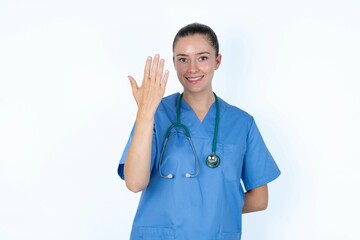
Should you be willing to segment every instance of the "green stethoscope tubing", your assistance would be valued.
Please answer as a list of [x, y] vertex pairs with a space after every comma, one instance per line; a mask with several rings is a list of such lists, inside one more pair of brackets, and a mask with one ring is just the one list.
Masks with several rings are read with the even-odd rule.
[[216, 94], [214, 93], [216, 108], [216, 115], [214, 132], [212, 148], [212, 153], [207, 157], [206, 162], [207, 166], [211, 168], [215, 168], [219, 166], [220, 164], [220, 157], [214, 152], [216, 152], [217, 140], [218, 133], [218, 129], [220, 114], [220, 108], [218, 98]]
[[[183, 92], [177, 99], [177, 121], [168, 127], [166, 137], [163, 144], [162, 150], [160, 156], [158, 167], [159, 167], [159, 173], [161, 177], [170, 179], [174, 177], [174, 174], [170, 173], [164, 176], [161, 170], [162, 162], [163, 155], [167, 145], [168, 140], [171, 134], [171, 130], [176, 127], [179, 127], [183, 129], [188, 140], [190, 144], [195, 158], [195, 163], [196, 167], [194, 173], [187, 173], [184, 175], [188, 178], [196, 177], [199, 172], [199, 160], [193, 143], [191, 137], [190, 132], [185, 125], [181, 123], [180, 118], [181, 101], [183, 96]], [[206, 159], [206, 163], [209, 168], [217, 168], [220, 164], [220, 157], [216, 154], [216, 150], [218, 133], [218, 129], [220, 114], [220, 108], [218, 98], [216, 94], [214, 93], [216, 108], [216, 116], [215, 123], [213, 140], [212, 145], [212, 152]]]

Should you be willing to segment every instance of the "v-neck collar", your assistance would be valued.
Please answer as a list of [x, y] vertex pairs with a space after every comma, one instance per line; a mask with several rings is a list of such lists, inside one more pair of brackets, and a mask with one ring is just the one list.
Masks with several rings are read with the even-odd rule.
[[192, 136], [195, 134], [200, 135], [204, 135], [204, 134], [208, 137], [214, 133], [215, 122], [216, 118], [216, 102], [214, 101], [211, 105], [203, 120], [204, 121], [200, 121], [195, 112], [187, 102], [183, 99], [181, 99], [180, 114], [180, 119], [181, 123], [187, 126]]

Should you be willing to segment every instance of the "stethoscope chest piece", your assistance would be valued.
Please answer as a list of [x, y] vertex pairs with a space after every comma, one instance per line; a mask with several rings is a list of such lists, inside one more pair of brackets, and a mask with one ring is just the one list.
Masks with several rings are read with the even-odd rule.
[[220, 157], [213, 153], [209, 155], [206, 160], [206, 165], [211, 168], [215, 168], [219, 166], [220, 164]]

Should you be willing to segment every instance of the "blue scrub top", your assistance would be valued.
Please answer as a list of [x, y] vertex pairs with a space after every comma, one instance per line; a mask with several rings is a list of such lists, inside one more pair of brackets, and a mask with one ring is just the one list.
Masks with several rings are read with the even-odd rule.
[[[212, 151], [212, 145], [216, 115], [216, 103], [212, 105], [204, 119], [201, 123], [195, 113], [185, 101], [181, 101], [181, 123], [188, 127], [200, 162], [200, 172], [195, 178], [186, 178], [184, 173], [195, 172], [195, 158], [191, 146], [181, 128], [173, 129], [163, 156], [161, 171], [164, 176], [171, 173], [176, 176], [172, 179], [167, 179], [160, 177], [158, 163], [163, 144], [168, 127], [176, 121], [176, 103], [179, 92], [163, 98], [155, 115], [150, 173], [150, 184], [143, 190], [131, 233], [131, 240], [146, 239], [150, 240], [167, 239], [178, 239], [237, 240], [241, 239], [242, 211], [245, 196], [243, 186], [247, 191], [266, 184], [280, 176], [280, 171], [267, 148], [252, 116], [242, 110], [227, 103], [219, 97], [220, 115], [218, 137], [216, 153], [221, 159], [221, 164], [216, 168], [209, 168], [206, 164], [206, 158]], [[118, 173], [124, 180], [124, 165], [133, 134], [133, 130], [120, 161]]]

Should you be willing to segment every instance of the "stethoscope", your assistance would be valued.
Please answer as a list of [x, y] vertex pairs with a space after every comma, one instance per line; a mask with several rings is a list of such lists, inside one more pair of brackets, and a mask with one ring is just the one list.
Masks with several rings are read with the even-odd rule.
[[[191, 138], [189, 129], [185, 125], [181, 123], [180, 118], [181, 101], [183, 96], [183, 92], [177, 99], [177, 121], [168, 127], [166, 137], [164, 141], [162, 149], [160, 154], [160, 158], [158, 163], [159, 173], [162, 178], [171, 179], [175, 177], [174, 174], [170, 173], [164, 176], [161, 169], [163, 160], [163, 155], [167, 145], [167, 143], [171, 134], [171, 130], [176, 127], [182, 128], [185, 134], [192, 149], [195, 159], [195, 172], [191, 173], [185, 173], [185, 178], [192, 178], [197, 176], [199, 172], [199, 160], [193, 143]], [[206, 159], [206, 165], [210, 168], [217, 168], [220, 164], [220, 157], [215, 153], [216, 149], [217, 141], [218, 130], [220, 111], [219, 103], [217, 95], [214, 93], [216, 108], [216, 113], [215, 126], [212, 147], [212, 152]]]

